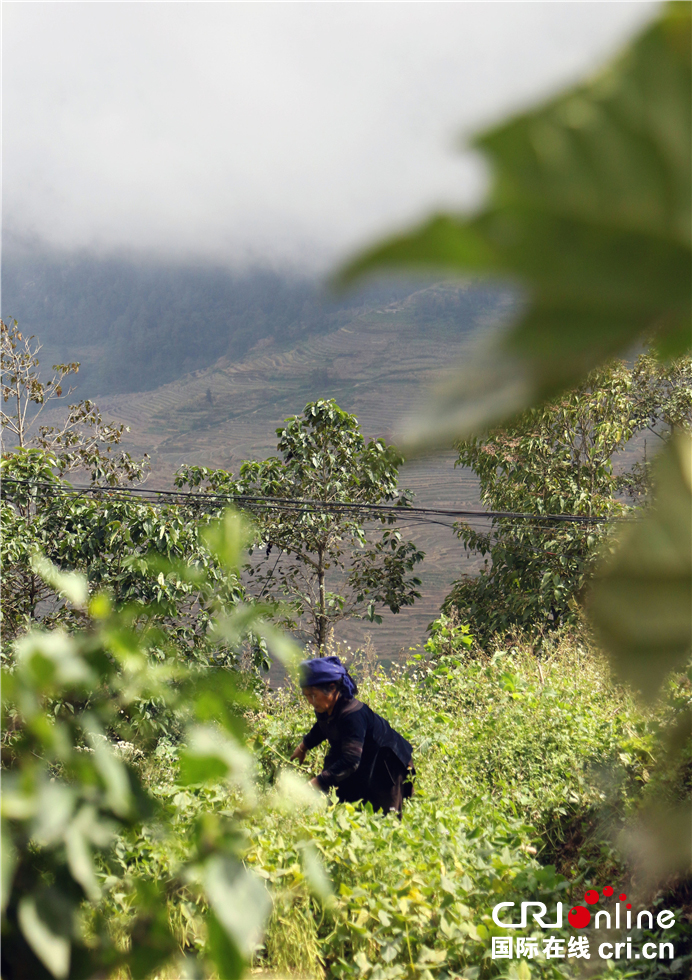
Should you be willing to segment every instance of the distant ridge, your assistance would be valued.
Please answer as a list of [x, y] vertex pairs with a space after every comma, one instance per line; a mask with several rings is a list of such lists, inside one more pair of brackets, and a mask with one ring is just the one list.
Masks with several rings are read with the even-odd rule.
[[[244, 459], [263, 458], [276, 452], [275, 430], [287, 416], [301, 412], [307, 401], [328, 396], [357, 416], [366, 435], [394, 440], [425, 398], [428, 387], [465, 354], [476, 335], [503, 320], [514, 306], [511, 293], [486, 285], [443, 282], [395, 282], [328, 304], [312, 281], [261, 270], [236, 273], [220, 269], [143, 265], [123, 260], [11, 252], [3, 267], [3, 310], [44, 341], [42, 364], [63, 360], [82, 360], [77, 397], [94, 397], [105, 415], [131, 426], [126, 447], [136, 455], [151, 454], [153, 486], [169, 485], [174, 472], [184, 463], [237, 470]], [[467, 560], [460, 543], [448, 528], [428, 526], [405, 531], [427, 554], [421, 569], [423, 599], [396, 616], [388, 614], [380, 626], [352, 620], [339, 632], [342, 640], [359, 645], [370, 632], [381, 659], [396, 659], [409, 647], [422, 642], [454, 578], [479, 566], [479, 559]], [[479, 505], [477, 481], [472, 473], [454, 468], [454, 452], [417, 459], [402, 468], [400, 484], [414, 490], [417, 504], [468, 509]]]
[[378, 311], [384, 314], [404, 312], [423, 328], [435, 321], [463, 331], [478, 312], [497, 303], [498, 290], [485, 286], [408, 283], [397, 280], [372, 285], [356, 295], [329, 297], [312, 278], [257, 266], [238, 271], [218, 266], [162, 263], [118, 257], [100, 257], [82, 253], [63, 253], [9, 242], [4, 248], [2, 276], [2, 315], [17, 318], [24, 331], [38, 335], [45, 347], [44, 361], [79, 360], [83, 365], [77, 380], [80, 396], [150, 390], [188, 373], [207, 368], [224, 356], [230, 361], [242, 358], [259, 343], [295, 344], [303, 338], [328, 334], [360, 314]]

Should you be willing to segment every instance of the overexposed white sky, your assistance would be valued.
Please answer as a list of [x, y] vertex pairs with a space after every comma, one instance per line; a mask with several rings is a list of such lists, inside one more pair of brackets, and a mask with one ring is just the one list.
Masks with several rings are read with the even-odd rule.
[[64, 247], [143, 252], [169, 257], [232, 262], [258, 260], [326, 268], [362, 245], [437, 208], [472, 207], [482, 196], [486, 174], [473, 154], [458, 151], [459, 139], [591, 72], [654, 14], [657, 4], [648, 2], [240, 2], [55, 2], [7, 2], [3, 3], [3, 199], [5, 232]]

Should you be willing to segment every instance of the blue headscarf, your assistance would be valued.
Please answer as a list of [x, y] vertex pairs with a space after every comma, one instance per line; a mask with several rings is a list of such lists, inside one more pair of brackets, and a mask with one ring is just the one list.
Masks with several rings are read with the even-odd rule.
[[301, 687], [306, 687], [332, 683], [341, 683], [342, 698], [349, 701], [357, 692], [357, 686], [338, 657], [334, 656], [327, 656], [306, 660], [301, 663], [299, 670]]

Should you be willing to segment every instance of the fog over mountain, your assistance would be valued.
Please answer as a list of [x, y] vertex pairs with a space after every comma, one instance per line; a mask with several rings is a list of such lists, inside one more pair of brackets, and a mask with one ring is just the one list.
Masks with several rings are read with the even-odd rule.
[[588, 73], [651, 16], [655, 3], [18, 3], [3, 3], [4, 228], [26, 240], [101, 254], [132, 253], [211, 261], [216, 264], [267, 263], [326, 270], [371, 238], [438, 207], [472, 207], [485, 187], [485, 173], [476, 156], [455, 147], [461, 132], [470, 133]]
[[[353, 249], [438, 205], [471, 207], [482, 195], [486, 177], [477, 156], [459, 152], [453, 140], [556, 90], [591, 69], [652, 15], [653, 3], [290, 3], [7, 3], [4, 8], [3, 317], [14, 316], [45, 343], [42, 364], [60, 359], [81, 360], [80, 394], [146, 391], [224, 358], [240, 359], [258, 342], [296, 343], [301, 337], [331, 333], [362, 309], [374, 310], [418, 289], [418, 285], [392, 282], [342, 297], [328, 296], [320, 282]], [[431, 303], [439, 322], [464, 332], [492, 302], [487, 293], [445, 290], [406, 306], [413, 325], [424, 331]]]
[[293, 347], [308, 338], [332, 333], [361, 316], [408, 298], [405, 314], [422, 336], [433, 322], [436, 330], [459, 336], [471, 330], [480, 312], [497, 307], [499, 290], [491, 283], [426, 290], [424, 281], [387, 279], [341, 296], [330, 294], [314, 277], [255, 265], [234, 271], [220, 265], [145, 261], [42, 249], [13, 247], [6, 251], [2, 272], [3, 316], [17, 318], [24, 333], [34, 333], [44, 345], [40, 363], [45, 367], [59, 361], [81, 361], [82, 368], [74, 382], [80, 397], [151, 390], [191, 372], [207, 368], [220, 358], [237, 362], [258, 344], [274, 343], [281, 348]]

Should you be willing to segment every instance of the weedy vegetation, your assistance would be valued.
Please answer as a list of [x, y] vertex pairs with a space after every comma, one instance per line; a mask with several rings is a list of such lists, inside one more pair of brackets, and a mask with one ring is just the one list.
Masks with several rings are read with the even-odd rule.
[[[447, 622], [443, 633], [390, 674], [356, 655], [352, 669], [360, 678], [362, 697], [413, 742], [417, 772], [415, 792], [401, 820], [317, 796], [305, 787], [306, 776], [287, 757], [310, 723], [310, 711], [293, 684], [259, 694], [245, 716], [258, 768], [252, 810], [241, 792], [229, 789], [222, 781], [181, 787], [177, 749], [163, 739], [154, 755], [135, 762], [155, 799], [175, 810], [173, 834], [164, 838], [144, 828], [118, 837], [111, 862], [149, 882], [173, 880], [202, 821], [216, 819], [236, 807], [238, 846], [245, 867], [262, 881], [273, 903], [266, 930], [251, 954], [254, 968], [273, 976], [478, 978], [508, 975], [489, 955], [491, 936], [505, 933], [491, 921], [492, 908], [500, 901], [580, 902], [586, 889], [610, 884], [637, 893], [643, 905], [669, 907], [684, 903], [684, 892], [632, 879], [632, 865], [626, 860], [628, 836], [651, 796], [676, 804], [692, 790], [692, 754], [688, 749], [675, 774], [665, 767], [666, 736], [692, 700], [690, 677], [672, 677], [656, 711], [641, 707], [611, 678], [608, 666], [580, 632], [562, 632], [539, 647], [525, 636], [506, 636], [487, 651], [468, 645], [468, 631]], [[183, 951], [206, 949], [205, 901], [181, 885], [167, 894], [167, 919]], [[675, 942], [675, 962], [637, 970], [617, 963], [608, 976], [684, 976], [692, 961], [692, 934], [683, 909], [678, 909], [678, 926], [665, 937]], [[584, 974], [584, 960], [538, 960], [509, 968], [511, 977], [578, 977]], [[102, 899], [101, 912], [115, 930], [124, 929], [131, 915], [130, 895], [113, 886]], [[574, 934], [565, 924], [561, 938]]]

